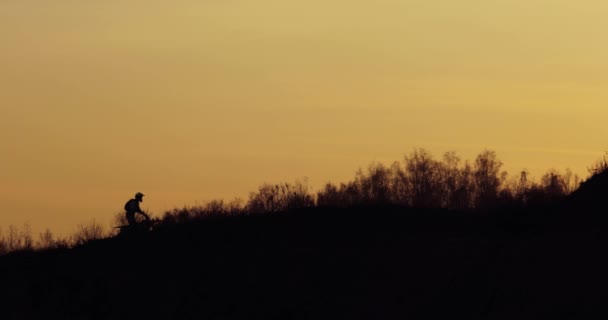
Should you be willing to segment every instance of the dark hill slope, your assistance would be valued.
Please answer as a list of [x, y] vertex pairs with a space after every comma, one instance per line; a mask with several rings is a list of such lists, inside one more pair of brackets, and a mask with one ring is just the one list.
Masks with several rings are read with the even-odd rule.
[[136, 239], [110, 239], [93, 242], [75, 249], [16, 253], [0, 258], [0, 298], [2, 319], [377, 319], [436, 318], [492, 319], [587, 318], [603, 310], [606, 264], [603, 260], [605, 235], [561, 228], [548, 228], [529, 218], [531, 214], [477, 216], [444, 211], [391, 208], [321, 209], [278, 215], [217, 218], [164, 227]]
[[592, 229], [605, 231], [608, 224], [608, 170], [593, 175], [582, 183], [577, 190], [563, 200], [557, 209], [560, 223], [571, 228], [578, 228], [582, 231]]
[[593, 210], [593, 212], [608, 211], [608, 170], [602, 172], [595, 174], [581, 184], [577, 190], [570, 195], [569, 202], [574, 208], [584, 208]]

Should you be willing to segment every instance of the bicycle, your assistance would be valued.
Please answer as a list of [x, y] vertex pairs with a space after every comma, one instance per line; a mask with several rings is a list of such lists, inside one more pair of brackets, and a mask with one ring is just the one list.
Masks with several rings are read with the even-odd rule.
[[154, 228], [160, 221], [159, 219], [147, 219], [132, 225], [131, 224], [115, 226], [114, 228], [119, 230], [117, 236], [121, 236], [120, 237], [144, 234], [153, 230]]

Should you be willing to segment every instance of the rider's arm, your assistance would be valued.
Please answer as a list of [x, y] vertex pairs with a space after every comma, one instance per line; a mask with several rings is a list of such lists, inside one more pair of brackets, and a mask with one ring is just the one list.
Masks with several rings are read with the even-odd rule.
[[149, 214], [147, 214], [142, 210], [141, 209], [139, 206], [139, 202], [137, 205], [137, 211], [135, 212], [138, 212], [145, 217], [146, 217], [146, 219], [150, 220], [150, 216], [147, 215]]
[[139, 205], [139, 203], [136, 203], [135, 213], [136, 212], [142, 214], [144, 214], [143, 209], [142, 211]]

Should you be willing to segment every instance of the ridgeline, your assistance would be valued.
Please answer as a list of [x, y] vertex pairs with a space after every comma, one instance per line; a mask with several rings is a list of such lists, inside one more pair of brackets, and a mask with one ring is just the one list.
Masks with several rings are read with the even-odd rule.
[[571, 203], [565, 206], [513, 211], [507, 210], [478, 213], [382, 206], [343, 208], [314, 208], [282, 213], [229, 217], [212, 217], [180, 224], [167, 224], [139, 237], [96, 240], [74, 248], [16, 252], [0, 257], [0, 296], [2, 319], [367, 319], [449, 318], [480, 319], [598, 318], [603, 311], [608, 266], [603, 256], [607, 238], [604, 232], [604, 219], [597, 214], [575, 225], [576, 212], [563, 213], [563, 208], [574, 208]]

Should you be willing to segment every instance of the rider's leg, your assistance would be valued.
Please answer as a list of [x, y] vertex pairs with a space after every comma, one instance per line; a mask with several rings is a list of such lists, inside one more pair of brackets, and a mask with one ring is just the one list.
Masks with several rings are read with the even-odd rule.
[[126, 212], [126, 218], [128, 222], [129, 226], [133, 226], [137, 224], [137, 220], [135, 218], [135, 213], [133, 212]]

